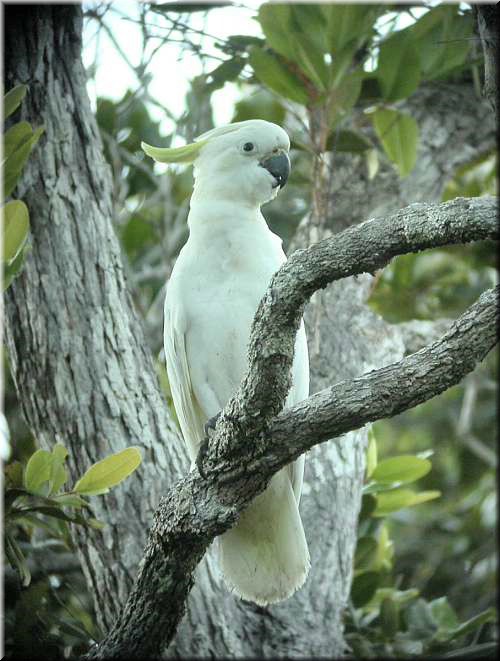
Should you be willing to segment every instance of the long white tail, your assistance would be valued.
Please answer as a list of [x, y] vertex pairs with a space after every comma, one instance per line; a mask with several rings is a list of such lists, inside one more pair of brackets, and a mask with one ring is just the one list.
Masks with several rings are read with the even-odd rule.
[[260, 605], [265, 605], [283, 600], [289, 597], [305, 582], [310, 566], [309, 552], [295, 497], [292, 488], [288, 471], [286, 467], [274, 476], [266, 490], [256, 498], [242, 515], [236, 526], [220, 537], [220, 564], [224, 579], [230, 590], [234, 592], [240, 597], [254, 602]]

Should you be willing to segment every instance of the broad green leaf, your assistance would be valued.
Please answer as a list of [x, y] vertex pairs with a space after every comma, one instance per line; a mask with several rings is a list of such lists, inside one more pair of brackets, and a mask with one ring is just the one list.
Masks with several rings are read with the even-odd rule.
[[326, 3], [320, 6], [327, 21], [327, 35], [330, 53], [334, 56], [347, 48], [351, 48], [353, 51], [360, 46], [367, 39], [371, 32], [373, 24], [377, 16], [381, 11], [379, 6], [371, 4], [357, 4]]
[[433, 615], [430, 607], [428, 603], [422, 599], [418, 599], [417, 601], [409, 606], [406, 612], [406, 616], [408, 624], [408, 630], [412, 638], [419, 640], [425, 640], [433, 637], [439, 627]]
[[358, 539], [355, 554], [354, 565], [356, 569], [366, 568], [371, 565], [377, 549], [377, 542], [372, 536], [365, 536]]
[[444, 77], [454, 70], [462, 66], [466, 61], [471, 49], [473, 33], [473, 24], [469, 12], [462, 14], [458, 5], [449, 4], [437, 6], [425, 14], [412, 26], [407, 30], [412, 32], [419, 47], [422, 73], [427, 80], [432, 80]]
[[61, 444], [56, 444], [52, 450], [53, 459], [51, 467], [50, 479], [49, 483], [50, 487], [50, 493], [55, 494], [68, 479], [68, 474], [64, 464], [69, 451]]
[[24, 263], [25, 258], [30, 249], [30, 245], [27, 242], [24, 247], [10, 264], [3, 264], [3, 290], [5, 291], [10, 285], [14, 278], [18, 276], [22, 270]]
[[310, 101], [308, 93], [299, 79], [283, 64], [275, 56], [261, 48], [257, 47], [253, 47], [250, 52], [250, 57], [249, 61], [257, 78], [271, 89], [285, 97], [303, 105], [307, 105]]
[[449, 603], [446, 596], [434, 600], [429, 604], [432, 614], [440, 629], [447, 630], [447, 631], [455, 629], [459, 624], [457, 616], [454, 610]]
[[409, 97], [418, 87], [420, 80], [420, 66], [419, 53], [420, 45], [415, 43], [411, 32], [405, 31], [395, 33], [383, 42], [381, 46], [376, 73], [385, 100], [392, 102]]
[[369, 149], [373, 148], [371, 141], [362, 134], [348, 129], [342, 129], [340, 130], [334, 130], [329, 136], [327, 143], [327, 150], [330, 150], [338, 152], [362, 153]]
[[14, 200], [9, 202], [4, 206], [3, 245], [3, 260], [8, 264], [12, 263], [22, 249], [27, 239], [30, 226], [29, 223], [29, 213], [25, 203], [20, 200]]
[[212, 90], [214, 90], [222, 88], [226, 82], [233, 81], [237, 79], [245, 64], [245, 60], [238, 56], [237, 56], [223, 62], [208, 74], [209, 78], [208, 87]]
[[360, 608], [371, 600], [377, 588], [380, 581], [380, 574], [372, 571], [367, 571], [355, 576], [352, 583], [351, 592], [351, 598], [355, 608]]
[[138, 448], [131, 447], [114, 454], [92, 465], [80, 479], [76, 483], [73, 490], [78, 493], [88, 495], [99, 495], [108, 492], [110, 488], [118, 484], [127, 477], [140, 465], [142, 458]]
[[8, 156], [4, 163], [4, 198], [6, 198], [12, 193], [16, 186], [20, 175], [27, 160], [33, 148], [36, 144], [44, 131], [44, 127], [40, 127], [33, 132], [30, 139], [24, 142]]
[[43, 449], [39, 449], [31, 456], [27, 463], [24, 475], [24, 485], [27, 490], [35, 494], [46, 495], [45, 490], [41, 488], [44, 483], [49, 481], [52, 462], [53, 458], [51, 453]]
[[28, 89], [26, 85], [20, 84], [15, 87], [8, 92], [4, 97], [4, 120], [8, 118], [19, 106], [24, 98]]
[[376, 552], [373, 558], [373, 568], [378, 571], [386, 569], [391, 570], [394, 554], [393, 543], [389, 535], [389, 530], [387, 525], [384, 521], [380, 527], [378, 535], [377, 547]]
[[5, 537], [5, 553], [13, 569], [17, 570], [23, 587], [27, 587], [31, 581], [31, 575], [25, 558], [15, 539], [10, 533], [6, 532]]
[[375, 434], [372, 427], [368, 430], [368, 445], [366, 453], [366, 477], [369, 478], [371, 477], [376, 467], [378, 462], [377, 457], [377, 443], [376, 439]]
[[475, 631], [484, 624], [488, 622], [495, 622], [497, 618], [496, 608], [490, 608], [471, 618], [458, 626], [452, 631], [450, 633], [450, 639], [465, 635]]
[[432, 467], [431, 462], [413, 455], [400, 455], [380, 461], [374, 470], [371, 476], [372, 480], [386, 484], [397, 482], [402, 483], [409, 483], [419, 479], [428, 473]]
[[395, 489], [377, 495], [377, 506], [373, 514], [376, 517], [381, 517], [406, 507], [414, 506], [437, 498], [441, 495], [441, 491], [425, 491], [416, 493], [408, 489]]
[[26, 142], [32, 137], [33, 133], [31, 125], [27, 121], [22, 121], [10, 127], [4, 135], [4, 147], [3, 158], [7, 159], [12, 153]]
[[291, 5], [284, 3], [264, 3], [260, 5], [258, 13], [258, 20], [264, 33], [267, 42], [271, 48], [288, 59], [294, 61], [295, 59], [294, 41], [292, 38], [292, 12]]
[[373, 123], [377, 134], [388, 157], [396, 166], [402, 178], [407, 176], [412, 170], [415, 164], [417, 155], [418, 135], [418, 126], [414, 119], [408, 115], [395, 110], [385, 109], [378, 109], [372, 115]]

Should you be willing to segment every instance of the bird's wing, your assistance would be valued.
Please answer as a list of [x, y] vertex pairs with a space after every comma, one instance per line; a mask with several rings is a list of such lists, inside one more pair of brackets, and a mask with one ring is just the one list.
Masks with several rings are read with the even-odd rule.
[[[308, 397], [309, 393], [309, 363], [307, 342], [304, 325], [302, 320], [297, 336], [295, 346], [295, 354], [292, 373], [293, 375], [293, 383], [286, 401], [286, 407], [290, 407]], [[302, 489], [305, 459], [305, 455], [303, 453], [297, 460], [287, 466], [292, 487], [296, 501], [299, 503]]]
[[166, 306], [165, 313], [164, 346], [168, 377], [176, 412], [184, 439], [187, 445], [190, 457], [193, 461], [196, 457], [203, 438], [203, 428], [206, 418], [196, 398], [193, 390], [186, 352], [186, 330], [181, 315], [172, 315]]

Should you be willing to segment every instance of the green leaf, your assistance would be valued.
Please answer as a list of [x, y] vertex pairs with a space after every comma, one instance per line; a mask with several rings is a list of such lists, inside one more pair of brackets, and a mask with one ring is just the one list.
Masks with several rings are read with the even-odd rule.
[[417, 155], [418, 133], [418, 126], [414, 119], [408, 115], [395, 110], [385, 109], [379, 109], [373, 113], [372, 117], [375, 130], [389, 159], [396, 165], [402, 178], [407, 176], [412, 170], [415, 164]]
[[4, 120], [8, 118], [19, 106], [24, 98], [28, 89], [26, 85], [20, 84], [15, 87], [8, 92], [4, 97]]
[[454, 630], [459, 624], [458, 618], [454, 610], [449, 603], [446, 596], [440, 598], [436, 599], [429, 603], [430, 608], [434, 619], [437, 623], [440, 629], [447, 630]]
[[5, 537], [5, 553], [10, 564], [18, 573], [23, 587], [27, 587], [30, 583], [31, 579], [31, 575], [27, 564], [23, 554], [16, 541], [10, 533], [6, 532]]
[[471, 49], [473, 33], [473, 26], [470, 12], [462, 14], [458, 5], [449, 5], [437, 6], [425, 14], [410, 28], [419, 46], [422, 73], [427, 80], [432, 80], [442, 78], [463, 65], [466, 61]]
[[351, 589], [351, 599], [355, 608], [360, 608], [371, 600], [378, 586], [380, 579], [380, 575], [378, 572], [366, 571], [354, 577]]
[[294, 61], [295, 59], [294, 42], [291, 38], [292, 28], [292, 16], [291, 5], [284, 3], [275, 4], [269, 3], [264, 3], [260, 5], [258, 13], [258, 20], [264, 33], [267, 42], [271, 48], [288, 59]]
[[33, 133], [31, 125], [27, 121], [22, 121], [10, 127], [4, 135], [4, 147], [3, 158], [7, 159], [12, 153], [26, 142], [32, 137]]
[[309, 104], [309, 96], [301, 81], [283, 64], [278, 60], [276, 56], [261, 48], [257, 47], [252, 47], [250, 51], [250, 56], [249, 61], [253, 69], [256, 76], [260, 81], [279, 94], [300, 104], [305, 105]]
[[377, 495], [377, 506], [373, 514], [376, 517], [381, 517], [406, 507], [414, 506], [437, 498], [441, 495], [441, 491], [425, 491], [417, 493], [407, 489], [395, 489]]
[[30, 227], [29, 220], [29, 214], [26, 204], [20, 200], [14, 200], [7, 203], [4, 207], [3, 246], [3, 259], [7, 264], [11, 264], [16, 258], [25, 245]]
[[4, 163], [4, 199], [12, 193], [16, 186], [20, 175], [27, 160], [32, 150], [38, 141], [44, 131], [44, 127], [40, 127], [33, 132], [30, 139], [24, 142], [13, 151]]
[[394, 552], [393, 543], [390, 538], [387, 524], [384, 522], [380, 527], [378, 535], [377, 549], [373, 559], [373, 568], [377, 571], [385, 570], [390, 570], [392, 567]]
[[378, 463], [371, 476], [372, 480], [386, 484], [395, 483], [409, 483], [417, 480], [425, 475], [430, 471], [432, 466], [430, 461], [411, 455], [401, 455], [386, 459]]
[[49, 482], [50, 488], [50, 494], [55, 494], [68, 479], [68, 474], [64, 464], [69, 451], [61, 444], [56, 444], [52, 450], [53, 460], [52, 459], [50, 478]]
[[245, 60], [238, 56], [237, 56], [223, 62], [208, 74], [210, 81], [207, 86], [212, 90], [214, 90], [222, 88], [226, 82], [233, 81], [237, 79], [245, 64]]
[[484, 624], [490, 622], [495, 622], [497, 618], [496, 608], [490, 608], [471, 618], [454, 629], [450, 634], [450, 639], [465, 635], [475, 631]]
[[26, 243], [24, 247], [10, 264], [3, 264], [3, 287], [4, 291], [9, 287], [14, 278], [18, 276], [22, 270], [24, 265], [25, 258], [28, 253], [30, 249], [30, 244]]
[[100, 495], [108, 492], [110, 488], [118, 484], [127, 477], [140, 465], [142, 458], [139, 449], [135, 447], [130, 447], [122, 451], [114, 454], [92, 465], [80, 479], [76, 483], [73, 490], [78, 493], [88, 495]]
[[373, 24], [376, 18], [381, 11], [380, 7], [372, 4], [364, 4], [324, 3], [321, 7], [327, 22], [327, 33], [328, 45], [330, 53], [335, 56], [347, 48], [354, 50], [360, 47], [371, 33]]
[[357, 153], [361, 153], [373, 147], [371, 141], [362, 134], [348, 129], [342, 129], [340, 130], [334, 130], [329, 136], [327, 142], [327, 151]]
[[43, 449], [39, 449], [31, 456], [26, 466], [24, 477], [24, 485], [27, 490], [38, 495], [46, 495], [45, 490], [41, 488], [44, 483], [49, 481], [52, 462], [53, 458], [51, 453]]
[[422, 599], [418, 599], [415, 603], [411, 604], [407, 609], [406, 614], [408, 625], [408, 630], [412, 638], [416, 640], [425, 640], [433, 637], [436, 632], [438, 627], [428, 603]]
[[411, 32], [403, 31], [394, 34], [384, 41], [381, 46], [376, 73], [385, 100], [392, 102], [409, 97], [417, 88], [420, 82], [420, 62], [418, 53], [420, 48], [415, 42]]
[[377, 549], [377, 542], [372, 536], [366, 536], [358, 538], [355, 555], [354, 564], [356, 569], [360, 569], [365, 568], [371, 565]]

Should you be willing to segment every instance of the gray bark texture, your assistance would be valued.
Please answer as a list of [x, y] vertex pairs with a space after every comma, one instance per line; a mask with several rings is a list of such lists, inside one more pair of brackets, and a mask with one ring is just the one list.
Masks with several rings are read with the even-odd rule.
[[[104, 630], [110, 629], [130, 590], [151, 521], [161, 495], [188, 467], [186, 455], [160, 394], [149, 353], [124, 280], [119, 248], [111, 223], [111, 180], [85, 90], [85, 74], [80, 60], [81, 20], [79, 8], [59, 6], [6, 7], [6, 64], [7, 88], [22, 81], [31, 87], [22, 109], [23, 119], [46, 126], [46, 134], [30, 160], [18, 192], [31, 209], [32, 249], [24, 272], [16, 281], [6, 296], [7, 343], [16, 387], [27, 419], [37, 439], [47, 448], [60, 441], [70, 449], [72, 477], [80, 475], [90, 463], [130, 445], [140, 445], [144, 458], [142, 468], [122, 487], [93, 502], [96, 516], [110, 525], [104, 531], [77, 532], [82, 566], [94, 597], [99, 621]], [[347, 434], [340, 442], [314, 447], [306, 462], [306, 480], [301, 508], [314, 566], [306, 586], [284, 604], [263, 608], [236, 599], [224, 590], [211, 552], [199, 566], [185, 616], [167, 652], [168, 656], [227, 657], [339, 656], [344, 649], [341, 620], [349, 589], [364, 466], [365, 429]], [[405, 349], [398, 330], [385, 324], [364, 305], [372, 276], [350, 278], [315, 295], [306, 316], [310, 343], [313, 392], [400, 359]], [[174, 538], [183, 550], [183, 565], [171, 566], [160, 526], [180, 522], [182, 506], [197, 495], [183, 490], [172, 519], [164, 522], [160, 512], [153, 527], [153, 544], [140, 568], [150, 602], [141, 615], [153, 625], [148, 634], [159, 652], [159, 639], [172, 632], [172, 622], [182, 615], [182, 597], [192, 585], [192, 572], [207, 546], [206, 537]], [[333, 193], [333, 216], [338, 228], [419, 200], [437, 201], [446, 173], [440, 170], [426, 185], [412, 187], [410, 176], [404, 193], [398, 193], [399, 180], [389, 167], [384, 180], [381, 173], [367, 186], [355, 156], [336, 170], [339, 178]], [[449, 108], [435, 113], [434, 126], [441, 130], [441, 143], [420, 155], [433, 164], [433, 156], [454, 158], [457, 106], [450, 102]], [[493, 144], [493, 130], [483, 116], [479, 121], [468, 119], [471, 131], [462, 131], [460, 153], [473, 155], [480, 144]], [[219, 531], [237, 516], [233, 505], [226, 506], [214, 528]], [[138, 615], [135, 591], [124, 614]], [[151, 552], [159, 542], [164, 549], [151, 564]], [[174, 571], [173, 593], [163, 592]], [[120, 649], [128, 656], [135, 648], [122, 645]], [[477, 106], [471, 103], [466, 112], [477, 113]], [[348, 221], [342, 209], [352, 209]], [[105, 646], [92, 654], [101, 656]], [[432, 117], [433, 105], [425, 109]]]
[[91, 463], [132, 444], [141, 447], [143, 466], [129, 479], [125, 488], [118, 488], [104, 498], [92, 498], [95, 516], [108, 524], [103, 531], [75, 530], [81, 564], [94, 599], [99, 623], [104, 630], [112, 624], [128, 594], [160, 494], [180, 473], [185, 453], [161, 395], [149, 351], [124, 278], [119, 245], [111, 221], [111, 179], [86, 91], [86, 77], [81, 61], [81, 14], [79, 6], [5, 6], [5, 60], [6, 88], [22, 82], [30, 88], [21, 109], [22, 118], [37, 126], [43, 123], [45, 130], [36, 151], [29, 160], [16, 194], [25, 201], [30, 211], [32, 248], [22, 274], [15, 281], [5, 296], [6, 340], [13, 377], [26, 420], [39, 444], [49, 449], [58, 441], [69, 449], [70, 474], [75, 481]]
[[496, 345], [498, 320], [497, 291], [488, 289], [452, 326], [440, 340], [401, 361], [325, 389], [284, 412], [282, 408], [290, 386], [295, 336], [304, 304], [314, 291], [325, 286], [332, 280], [382, 267], [395, 255], [418, 251], [429, 247], [498, 237], [495, 199], [457, 199], [442, 205], [413, 205], [389, 217], [366, 222], [293, 255], [273, 277], [254, 319], [249, 348], [249, 368], [237, 392], [223, 409], [206, 452], [202, 453], [203, 477], [195, 469], [177, 483], [160, 502], [134, 587], [122, 614], [106, 638], [88, 654], [89, 659], [152, 657], [159, 654], [163, 640], [172, 638], [185, 609], [185, 603], [192, 586], [194, 570], [212, 540], [233, 525], [244, 508], [266, 487], [272, 475], [314, 445], [358, 428], [371, 421], [396, 414], [421, 403], [459, 382]]

